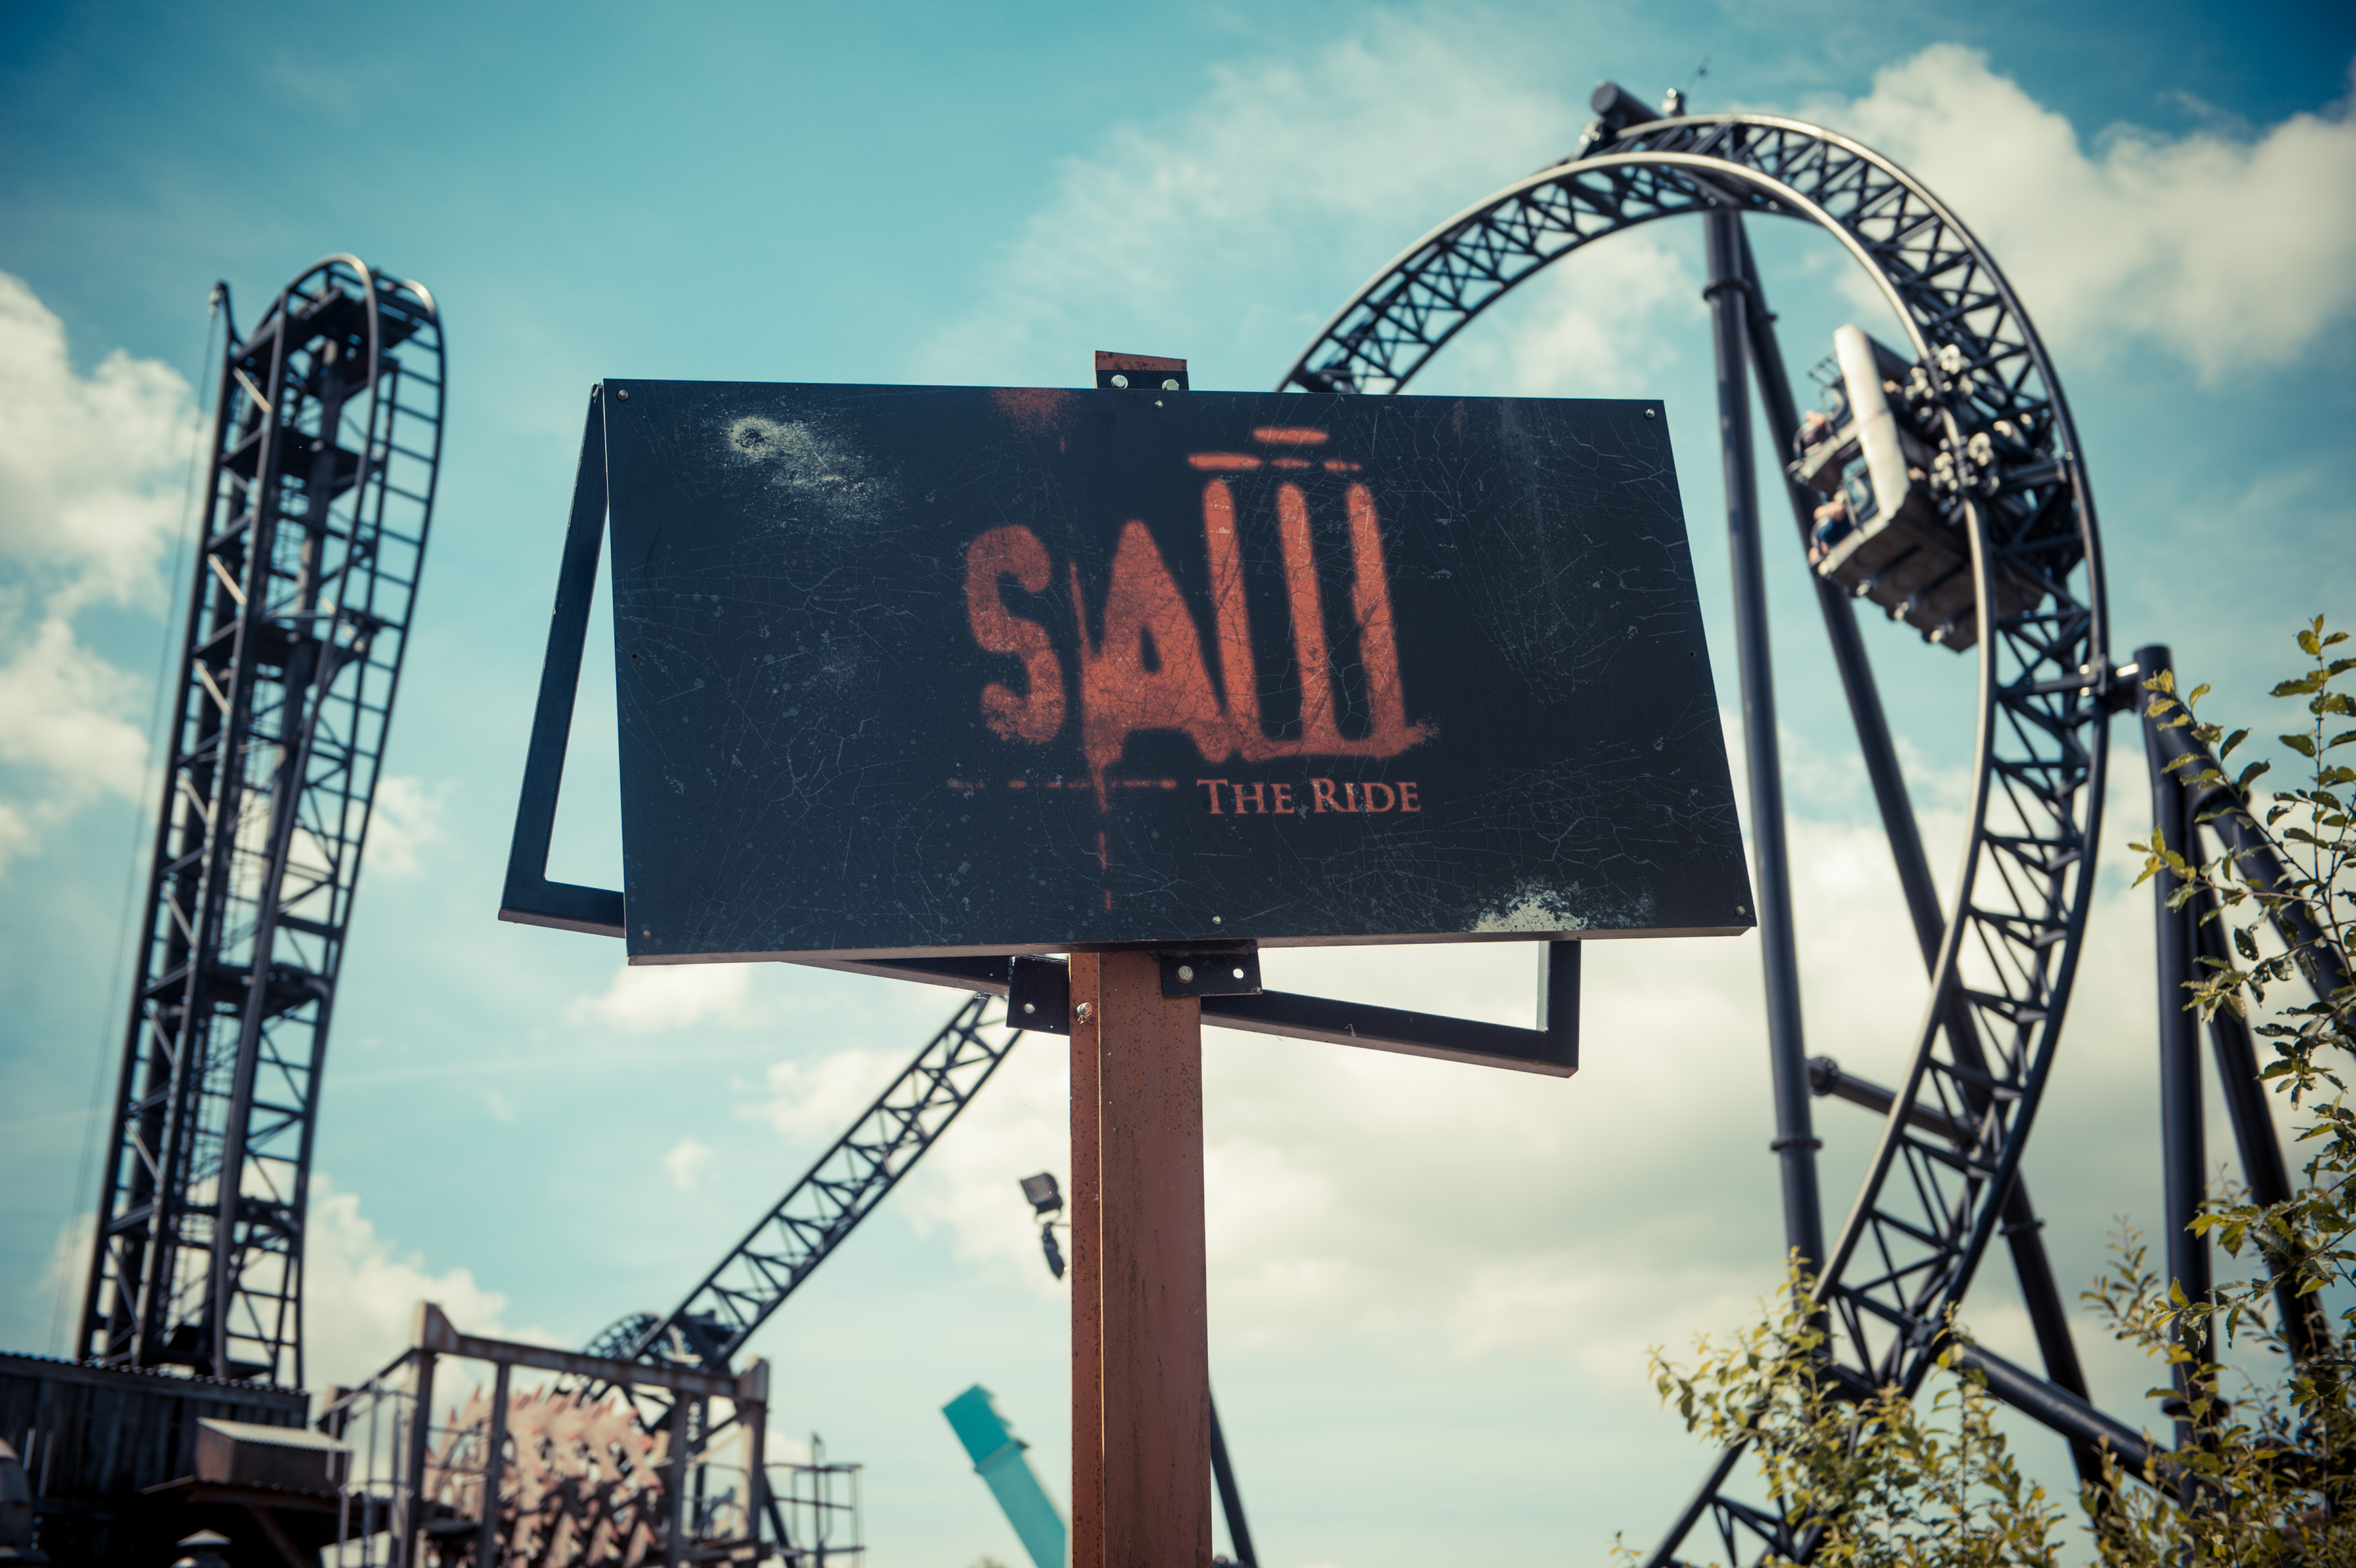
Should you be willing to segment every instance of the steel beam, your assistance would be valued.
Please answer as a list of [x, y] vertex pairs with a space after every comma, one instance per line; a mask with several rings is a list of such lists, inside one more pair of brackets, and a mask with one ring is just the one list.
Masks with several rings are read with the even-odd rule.
[[1258, 1568], [1257, 1557], [1215, 1401], [1206, 1396], [1214, 1478], [1226, 1525], [1240, 1568]]
[[[2168, 1279], [2190, 1303], [2204, 1303], [2213, 1296], [2208, 1240], [2191, 1229], [2208, 1197], [2198, 1018], [2187, 988], [2196, 981], [2197, 912], [2192, 904], [2170, 907], [2184, 883], [2163, 864], [2152, 879], [2154, 892], [2163, 1225]], [[2188, 795], [2169, 770], [2167, 752], [2158, 737], [2162, 724], [2147, 714], [2143, 718], [2155, 831], [2179, 855], [2196, 854]], [[2145, 680], [2172, 668], [2171, 654], [2164, 645], [2137, 649], [2136, 664]], [[2179, 1319], [2173, 1334], [2197, 1365], [2211, 1358], [2206, 1336]], [[2195, 1435], [2187, 1413], [2176, 1422], [2177, 1445], [2184, 1447]], [[2176, 1373], [2179, 1400], [2191, 1397], [2190, 1372], [2180, 1365]]]
[[1775, 1121], [1774, 1149], [1781, 1168], [1786, 1248], [1813, 1271], [1826, 1260], [1815, 1157], [1820, 1142], [1813, 1133], [1793, 921], [1770, 639], [1753, 459], [1751, 411], [1748, 390], [1748, 315], [1740, 218], [1730, 212], [1712, 212], [1706, 218], [1709, 281], [1705, 290], [1712, 313], [1748, 786]]
[[[1890, 848], [1897, 878], [1926, 964], [1934, 965], [1944, 930], [1944, 919], [1850, 594], [1837, 583], [1809, 571], [1858, 741], [1859, 752]], [[1814, 493], [1789, 474], [1789, 444], [1800, 427], [1800, 416], [1759, 269], [1745, 231], [1740, 257], [1748, 291], [1746, 319], [1751, 361], [1770, 431], [1778, 438], [1777, 463], [1804, 549], [1812, 536]]]
[[[2258, 889], [2271, 891], [2286, 887], [2294, 879], [2270, 843], [2246, 814], [2244, 800], [2228, 783], [2193, 784], [2195, 776], [2222, 770], [2190, 726], [2158, 727], [2146, 721], [2147, 746], [2157, 750], [2156, 766], [2173, 764], [2169, 770], [2188, 792], [2187, 818], [2210, 831], [2239, 865], [2241, 876]], [[2301, 907], [2276, 900], [2267, 901], [2268, 914], [2286, 943], [2301, 947], [2310, 961], [2301, 970], [2319, 1000], [2329, 1007], [2352, 979], [2338, 954]], [[2152, 673], [2139, 652], [2136, 665], [2120, 673], [2139, 682]], [[2165, 647], [2143, 651], [2168, 656]]]
[[[1163, 996], [1159, 963], [1150, 952], [1074, 955], [1074, 1188], [1091, 1194], [1095, 1234], [1081, 1234], [1082, 1210], [1075, 1206], [1075, 1253], [1092, 1252], [1091, 1268], [1073, 1275], [1075, 1404], [1093, 1389], [1098, 1403], [1094, 1451], [1081, 1447], [1076, 1410], [1074, 1568], [1198, 1568], [1212, 1557], [1206, 1303], [1199, 997]], [[1094, 1094], [1082, 1097], [1077, 1057], [1094, 1055]], [[1093, 1529], [1079, 1528], [1084, 1505], [1094, 1512]], [[1080, 1159], [1092, 1149], [1095, 1168], [1084, 1172]]]
[[[2264, 1082], [2252, 1030], [2246, 1019], [2221, 1007], [2207, 1021], [2212, 1053], [2244, 1179], [2254, 1202], [2269, 1207], [2291, 1202], [2295, 1190]], [[2270, 1252], [2265, 1258], [2273, 1278], [2281, 1337], [2293, 1358], [2304, 1363], [2329, 1337], [2328, 1319], [2319, 1296], [2298, 1294], [2296, 1275]], [[2214, 895], [2204, 890], [2195, 897], [2197, 957], [2221, 965], [2231, 961]]]

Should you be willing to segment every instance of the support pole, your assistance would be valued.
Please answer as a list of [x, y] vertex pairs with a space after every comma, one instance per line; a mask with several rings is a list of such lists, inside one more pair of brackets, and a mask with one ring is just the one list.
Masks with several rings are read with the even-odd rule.
[[[2190, 758], [2173, 775], [2187, 793], [2189, 815], [2204, 825], [2237, 863], [2239, 876], [2253, 888], [2282, 894], [2290, 873], [2265, 836], [2247, 816], [2244, 803], [2229, 784], [2193, 785], [2191, 776], [2220, 770], [2216, 760], [2188, 727], [2146, 731], [2147, 743], [2157, 742], [2167, 759]], [[2300, 901], [2280, 897], [2267, 900], [2269, 915], [2286, 943], [2303, 951], [2300, 969], [2318, 998], [2328, 1006], [2351, 981], [2351, 976]]]
[[434, 1397], [435, 1352], [420, 1346], [412, 1353], [412, 1404], [410, 1429], [403, 1436], [407, 1497], [402, 1507], [402, 1531], [398, 1545], [402, 1568], [427, 1568], [423, 1528], [426, 1508], [425, 1476], [431, 1446], [432, 1409]]
[[1776, 1126], [1772, 1147], [1780, 1160], [1787, 1246], [1813, 1271], [1826, 1260], [1811, 1109], [1791, 906], [1770, 645], [1754, 471], [1746, 344], [1747, 310], [1740, 219], [1729, 211], [1707, 216], [1709, 282], [1705, 290], [1712, 313], [1755, 878]]
[[684, 1390], [671, 1389], [672, 1400], [665, 1424], [668, 1435], [666, 1466], [661, 1502], [665, 1518], [663, 1558], [664, 1568], [680, 1568], [684, 1561], [685, 1538], [689, 1525], [687, 1503], [689, 1462], [692, 1438], [689, 1416], [694, 1402]]
[[[2197, 906], [2170, 909], [2170, 901], [2184, 884], [2163, 866], [2153, 879], [2164, 1223], [2168, 1275], [2190, 1301], [2201, 1302], [2211, 1294], [2211, 1263], [2207, 1241], [2190, 1229], [2207, 1197], [2199, 1024], [2185, 987], [2195, 978]], [[2166, 754], [2157, 737], [2155, 720], [2144, 717], [2154, 825], [2169, 848], [2183, 855], [2194, 852], [2191, 816], [2185, 790], [2165, 767]], [[2137, 649], [2136, 660], [2143, 680], [2172, 667], [2172, 655], [2164, 645]], [[2179, 1340], [2197, 1364], [2210, 1358], [2206, 1342], [2179, 1329]], [[2181, 1415], [2177, 1422], [2176, 1445], [2183, 1448], [2194, 1439], [2191, 1424]], [[2179, 1397], [2189, 1393], [2182, 1369], [2178, 1373]]]
[[[1891, 848], [1895, 869], [1926, 963], [1934, 964], [1944, 936], [1944, 920], [1850, 595], [1841, 585], [1811, 572], [1832, 652], [1859, 741], [1859, 751]], [[1784, 444], [1799, 431], [1800, 415], [1747, 235], [1741, 240], [1742, 274], [1749, 287], [1746, 309], [1751, 362], [1769, 427]], [[1815, 494], [1784, 471], [1783, 477], [1804, 549], [1812, 531]], [[1779, 472], [1789, 454], [1779, 447], [1776, 458]]]
[[[2252, 1200], [2267, 1207], [2289, 1202], [2294, 1193], [2289, 1170], [2276, 1127], [2249, 1021], [2221, 1007], [2208, 1021], [2211, 1050], [2236, 1147], [2239, 1164]], [[2296, 1276], [2269, 1254], [2282, 1339], [2293, 1359], [2303, 1363], [2310, 1359], [2329, 1330], [2318, 1296], [2298, 1296]], [[2222, 963], [2229, 961], [2223, 926], [2214, 917], [2217, 907], [2214, 896], [2204, 890], [2194, 900], [2196, 955]]]
[[1208, 1402], [1212, 1464], [1218, 1499], [1238, 1568], [1258, 1568], [1257, 1558], [1214, 1399]]
[[1074, 1071], [1074, 1520], [1072, 1568], [1199, 1568], [1212, 1557], [1208, 1391], [1199, 999], [1162, 997], [1159, 964], [1150, 952], [1075, 955], [1071, 967]]
[[473, 1568], [495, 1568], [500, 1555], [501, 1491], [510, 1392], [510, 1364], [503, 1360], [497, 1363], [490, 1405], [486, 1424], [483, 1491]]
[[[739, 1398], [736, 1419], [746, 1430], [749, 1447], [746, 1514], [746, 1535], [758, 1543], [762, 1518], [771, 1509], [766, 1475], [766, 1440], [768, 1411], [766, 1361], [755, 1363], [763, 1372], [758, 1385], [760, 1399]], [[781, 1535], [776, 1544], [787, 1545]]]

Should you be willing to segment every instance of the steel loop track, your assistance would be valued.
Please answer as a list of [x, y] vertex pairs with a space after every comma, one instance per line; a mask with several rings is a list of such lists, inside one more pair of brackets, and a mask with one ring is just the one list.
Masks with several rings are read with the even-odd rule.
[[[2051, 1064], [2089, 912], [2104, 779], [2110, 662], [2095, 515], [2066, 404], [2045, 348], [1989, 254], [1932, 193], [1887, 159], [1837, 133], [1784, 118], [1728, 113], [1642, 123], [1506, 188], [1433, 230], [1382, 271], [1335, 315], [1285, 377], [1283, 385], [1315, 391], [1398, 392], [1444, 344], [1516, 285], [1588, 242], [1664, 217], [1730, 212], [1801, 219], [1826, 229], [1869, 272], [1904, 324], [1913, 356], [1930, 378], [1944, 445], [1934, 499], [1944, 519], [1970, 542], [1979, 671], [1970, 827], [1908, 1074], [1886, 1121], [1870, 1169], [1817, 1284], [1836, 1327], [1835, 1371], [1851, 1387], [1918, 1386], [1935, 1360], [1939, 1331], [1990, 1244]], [[1666, 1563], [1706, 1516], [1730, 1552], [1743, 1538], [1788, 1555], [1807, 1554], [1779, 1506], [1751, 1507], [1722, 1493], [1736, 1456], [1727, 1455], [1653, 1561]]]

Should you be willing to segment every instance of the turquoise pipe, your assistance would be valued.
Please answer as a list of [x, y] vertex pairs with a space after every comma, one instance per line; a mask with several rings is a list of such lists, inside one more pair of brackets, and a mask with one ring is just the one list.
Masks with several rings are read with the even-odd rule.
[[975, 1470], [987, 1483], [1037, 1568], [1066, 1568], [1068, 1527], [1024, 1456], [1028, 1445], [1016, 1436], [987, 1390], [977, 1383], [943, 1406], [943, 1413], [973, 1462]]

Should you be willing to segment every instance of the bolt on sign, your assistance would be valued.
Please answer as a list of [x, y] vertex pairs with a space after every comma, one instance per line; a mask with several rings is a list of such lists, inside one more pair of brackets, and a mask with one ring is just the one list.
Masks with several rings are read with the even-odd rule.
[[1750, 927], [1749, 889], [1665, 421], [1644, 401], [617, 381], [605, 385], [627, 943], [635, 962], [1002, 954], [1228, 940], [1285, 944], [1730, 933]]

